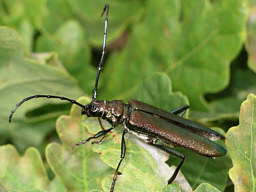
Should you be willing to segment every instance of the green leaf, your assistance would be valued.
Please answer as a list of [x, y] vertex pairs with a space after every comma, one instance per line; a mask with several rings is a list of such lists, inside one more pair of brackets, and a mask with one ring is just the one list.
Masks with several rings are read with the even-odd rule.
[[256, 189], [255, 174], [256, 168], [254, 164], [256, 160], [256, 155], [255, 151], [256, 147], [255, 139], [256, 135], [256, 98], [254, 94], [250, 94], [247, 99], [247, 100], [242, 103], [240, 113], [239, 121], [240, 121], [239, 125], [230, 129], [227, 134], [226, 144], [228, 149], [228, 151], [233, 163], [233, 167], [230, 169], [229, 173], [230, 177], [233, 182], [235, 186], [235, 191], [255, 191]]
[[169, 185], [163, 188], [162, 192], [180, 192], [181, 191], [179, 186], [176, 182], [176, 184]]
[[[24, 11], [23, 9], [26, 18], [37, 28], [38, 27], [41, 25], [41, 19], [42, 15], [45, 10], [44, 11], [45, 2], [46, 4], [47, 0], [36, 0], [38, 1], [30, 0], [23, 0], [22, 3], [23, 1]], [[23, 17], [25, 16], [23, 15], [22, 15]]]
[[200, 185], [199, 185], [195, 191], [196, 192], [221, 192], [219, 190], [208, 184], [204, 183]]
[[44, 190], [35, 190], [37, 189], [46, 189], [49, 184], [49, 181], [45, 170], [43, 164], [42, 160], [39, 153], [35, 148], [31, 148], [27, 149], [23, 157], [20, 157], [18, 153], [12, 145], [0, 146], [0, 184], [3, 189], [7, 191], [40, 191], [40, 192]]
[[[182, 94], [181, 92], [177, 92], [173, 93], [172, 90], [171, 82], [168, 76], [164, 73], [157, 73], [148, 78], [137, 86], [136, 90], [131, 98], [133, 98], [137, 100], [142, 101], [148, 104], [150, 104], [164, 110], [169, 111], [174, 110], [172, 109], [178, 108], [187, 104], [189, 104], [187, 97]], [[186, 113], [185, 116], [188, 116], [188, 113]]]
[[68, 192], [68, 191], [65, 187], [60, 179], [59, 179], [56, 175], [53, 180], [52, 179], [49, 187], [48, 190], [50, 192]]
[[72, 18], [72, 19], [76, 18], [84, 28], [89, 40], [90, 44], [97, 46], [101, 46], [102, 42], [104, 26], [104, 19], [100, 17], [100, 15], [103, 9], [105, 4], [108, 3], [111, 5], [111, 14], [109, 14], [109, 30], [108, 39], [111, 41], [118, 39], [120, 37], [127, 27], [127, 25], [137, 18], [140, 12], [139, 10], [142, 6], [142, 2], [134, 0], [127, 2], [126, 1], [112, 0], [111, 2], [99, 1], [94, 1], [86, 0], [82, 1], [76, 0], [56, 0], [54, 1], [47, 1], [44, 14], [41, 19], [42, 19], [42, 25], [41, 27], [44, 32], [52, 34], [56, 32], [62, 24], [64, 22]]
[[255, 20], [256, 12], [256, 1], [254, 0], [249, 0], [249, 8], [250, 8], [249, 12], [249, 16], [247, 24], [248, 35], [247, 36], [246, 47], [248, 54], [248, 65], [255, 73], [256, 71], [256, 54], [255, 56], [256, 48], [256, 18]]
[[256, 76], [254, 72], [249, 69], [244, 60], [245, 54], [243, 51], [240, 56], [232, 63], [231, 72], [230, 82], [228, 87], [224, 90], [218, 93], [208, 95], [208, 99], [210, 102], [209, 109], [210, 107], [210, 112], [194, 111], [193, 109], [191, 112], [191, 116], [196, 119], [199, 119], [205, 121], [211, 121], [223, 119], [237, 120], [239, 116], [239, 111], [241, 103], [246, 99], [249, 93], [253, 93], [256, 94]]
[[46, 0], [40, 0], [36, 1], [30, 0], [26, 0], [22, 1], [18, 0], [3, 0], [1, 1], [0, 16], [3, 20], [0, 20], [0, 25], [4, 25], [7, 26], [12, 27], [19, 31], [22, 38], [24, 42], [24, 44], [26, 48], [26, 52], [28, 53], [32, 50], [33, 46], [34, 35], [36, 26], [40, 23], [40, 19], [45, 1]]
[[[221, 90], [228, 84], [229, 72], [229, 65], [238, 53], [245, 38], [245, 31], [247, 11], [245, 0], [229, 0], [223, 1], [219, 0], [213, 1], [193, 0], [185, 3], [182, 1], [158, 1], [152, 0], [147, 2], [144, 17], [134, 25], [131, 36], [121, 53], [112, 55], [107, 62], [104, 74], [105, 90], [104, 95], [108, 97], [115, 96], [129, 92], [141, 81], [152, 74], [157, 71], [164, 71], [171, 77], [174, 89], [181, 91], [188, 96], [192, 107], [199, 110], [207, 110], [207, 103], [203, 98], [203, 94], [210, 92], [215, 92]], [[109, 75], [114, 68], [116, 74]]]
[[54, 50], [59, 54], [59, 57], [71, 75], [72, 75], [77, 79], [80, 86], [82, 88], [87, 92], [90, 93], [92, 88], [94, 84], [96, 73], [96, 68], [91, 65], [91, 60], [90, 49], [88, 43], [85, 39], [83, 29], [79, 22], [75, 20], [69, 20], [64, 23], [60, 27], [57, 32], [53, 35], [45, 35], [40, 37], [37, 43], [37, 51], [42, 52]]
[[[49, 164], [51, 168], [55, 174], [61, 181], [65, 187], [69, 192], [76, 191], [85, 191], [89, 192], [93, 189], [101, 189], [100, 185], [101, 185], [102, 178], [110, 173], [111, 169], [100, 161], [99, 155], [91, 150], [91, 146], [89, 144], [83, 145], [72, 150], [71, 146], [80, 141], [90, 136], [82, 124], [81, 115], [81, 107], [73, 106], [70, 113], [70, 116], [62, 116], [58, 119], [57, 124], [57, 131], [60, 138], [62, 144], [52, 143], [47, 146], [46, 151], [46, 157]], [[88, 103], [88, 98], [80, 98], [78, 101], [81, 103]]]
[[[16, 141], [22, 141], [26, 143], [38, 145], [46, 132], [53, 128], [53, 126], [49, 127], [49, 123], [53, 121], [58, 115], [57, 113], [58, 107], [52, 108], [53, 112], [47, 112], [43, 114], [39, 113], [28, 117], [27, 112], [37, 109], [48, 103], [54, 104], [61, 103], [60, 101], [54, 99], [45, 101], [33, 100], [23, 105], [18, 110], [13, 117], [13, 124], [8, 124], [8, 117], [11, 111], [19, 101], [26, 97], [37, 94], [42, 94], [61, 95], [72, 98], [76, 98], [83, 93], [76, 83], [74, 79], [67, 74], [63, 67], [55, 63], [54, 54], [43, 63], [34, 58], [30, 58], [24, 55], [24, 45], [17, 32], [9, 28], [4, 27], [0, 27], [0, 58], [1, 56], [0, 65], [0, 80], [1, 84], [0, 89], [0, 95], [1, 107], [0, 118], [1, 122], [0, 127], [0, 132], [10, 137]], [[20, 132], [15, 130], [25, 128]], [[28, 130], [30, 127], [30, 131], [25, 131], [24, 129]]]

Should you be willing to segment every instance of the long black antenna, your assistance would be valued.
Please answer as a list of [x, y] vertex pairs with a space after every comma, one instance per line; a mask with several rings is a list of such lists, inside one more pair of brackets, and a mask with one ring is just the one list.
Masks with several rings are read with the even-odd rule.
[[83, 108], [84, 107], [86, 107], [80, 103], [77, 102], [77, 101], [64, 97], [60, 96], [48, 95], [32, 95], [34, 96], [30, 96], [26, 98], [25, 98], [17, 104], [13, 110], [12, 110], [10, 115], [9, 116], [9, 121], [11, 124], [11, 120], [13, 115], [17, 109], [19, 107], [25, 102], [34, 98], [43, 98], [41, 97], [48, 98], [54, 98], [62, 100], [65, 100], [77, 105]]
[[105, 21], [104, 36], [103, 45], [103, 49], [101, 58], [98, 68], [95, 84], [95, 86], [92, 93], [92, 100], [96, 100], [97, 96], [97, 91], [98, 83], [101, 71], [103, 67], [102, 65], [103, 65], [104, 58], [106, 51], [105, 53], [106, 44], [107, 34], [108, 18], [109, 6], [107, 3], [104, 8], [102, 14], [101, 12], [101, 17], [103, 16], [106, 11]]

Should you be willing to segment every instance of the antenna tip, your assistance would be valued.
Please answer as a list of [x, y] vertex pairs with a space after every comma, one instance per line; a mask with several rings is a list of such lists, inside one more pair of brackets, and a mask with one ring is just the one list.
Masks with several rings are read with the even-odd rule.
[[109, 4], [105, 4], [104, 8], [101, 14], [101, 18], [104, 14], [106, 10], [106, 16], [108, 16], [109, 6]]
[[9, 117], [9, 123], [11, 123], [12, 117], [12, 113]]

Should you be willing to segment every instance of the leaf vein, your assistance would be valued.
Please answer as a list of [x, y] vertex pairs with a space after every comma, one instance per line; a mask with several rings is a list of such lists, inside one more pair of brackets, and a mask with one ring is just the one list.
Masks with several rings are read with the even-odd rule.
[[178, 67], [185, 61], [189, 59], [192, 55], [198, 51], [207, 43], [217, 34], [218, 30], [216, 29], [212, 31], [206, 38], [193, 48], [186, 54], [182, 57], [175, 63], [171, 65], [170, 66], [167, 70], [167, 73], [171, 72], [173, 70]]

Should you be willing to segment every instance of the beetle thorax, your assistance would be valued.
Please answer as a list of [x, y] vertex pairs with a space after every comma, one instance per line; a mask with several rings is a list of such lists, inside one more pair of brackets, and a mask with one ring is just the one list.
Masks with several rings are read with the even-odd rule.
[[101, 118], [106, 120], [112, 124], [121, 123], [122, 123], [123, 119], [124, 109], [124, 105], [123, 101], [119, 100], [108, 101], [104, 100], [94, 100], [96, 101], [92, 101], [89, 105], [88, 108], [84, 114], [85, 114], [89, 117], [101, 117]]

